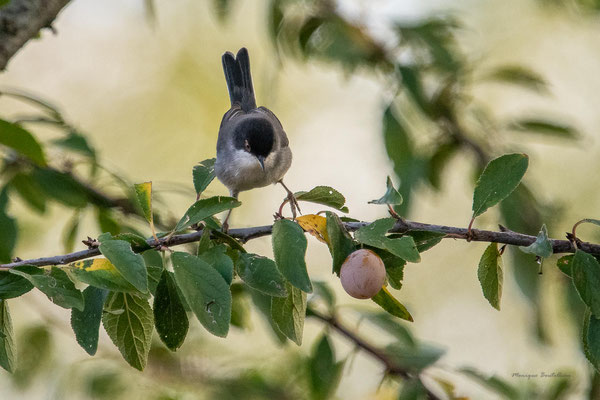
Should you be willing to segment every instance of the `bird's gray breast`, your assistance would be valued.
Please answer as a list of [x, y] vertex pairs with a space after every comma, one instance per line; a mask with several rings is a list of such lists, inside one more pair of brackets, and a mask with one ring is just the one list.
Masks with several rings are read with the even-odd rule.
[[268, 185], [280, 181], [291, 166], [292, 155], [287, 138], [278, 120], [273, 121], [262, 113], [258, 114], [273, 125], [275, 136], [272, 150], [264, 160], [264, 171], [256, 157], [243, 149], [236, 148], [235, 141], [236, 127], [247, 118], [256, 118], [258, 115], [238, 114], [228, 119], [224, 118], [221, 127], [217, 144], [217, 159], [215, 165], [215, 172], [218, 179], [232, 192], [238, 192]]

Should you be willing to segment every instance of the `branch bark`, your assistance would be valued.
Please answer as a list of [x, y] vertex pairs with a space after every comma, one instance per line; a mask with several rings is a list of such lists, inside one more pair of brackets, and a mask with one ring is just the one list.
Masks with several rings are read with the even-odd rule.
[[[536, 237], [511, 231], [493, 231], [472, 229], [470, 236], [468, 229], [464, 228], [430, 224], [403, 220], [398, 220], [394, 227], [388, 232], [393, 233], [404, 233], [410, 231], [431, 231], [445, 234], [444, 238], [462, 239], [471, 241], [492, 242], [520, 246], [527, 246], [535, 242]], [[54, 265], [62, 265], [100, 255], [98, 248], [89, 249], [63, 255], [24, 260], [20, 260], [6, 264], [0, 264], [0, 269], [8, 269], [25, 265], [43, 266]], [[199, 241], [202, 235], [202, 230], [196, 232], [161, 238], [157, 241], [153, 238], [147, 239], [147, 243], [152, 247], [165, 246], [170, 247]], [[236, 229], [230, 229], [229, 235], [245, 243], [249, 240], [270, 235], [272, 231], [272, 225]], [[568, 240], [550, 239], [553, 249], [553, 253], [573, 253], [576, 249], [574, 245]], [[600, 256], [600, 245], [587, 242], [577, 241], [577, 248], [594, 255]], [[354, 231], [369, 224], [368, 222], [351, 222], [344, 224], [348, 231]]]
[[0, 71], [4, 70], [12, 56], [31, 39], [35, 37], [41, 29], [46, 27], [51, 28], [52, 23], [59, 13], [71, 0], [11, 0], [8, 4], [0, 8]]

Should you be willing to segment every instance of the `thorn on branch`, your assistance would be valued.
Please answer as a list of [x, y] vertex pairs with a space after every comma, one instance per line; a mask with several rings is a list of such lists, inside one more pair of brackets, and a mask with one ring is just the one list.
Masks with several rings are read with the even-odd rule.
[[501, 247], [499, 251], [499, 255], [502, 256], [505, 251], [506, 247], [507, 249], [507, 244], [505, 244], [502, 246]]
[[88, 249], [91, 249], [98, 248], [100, 244], [100, 242], [88, 236], [86, 240], [82, 240], [82, 243], [88, 247]]
[[567, 231], [566, 236], [568, 240], [572, 245], [574, 249], [579, 249], [582, 243], [582, 241], [575, 236], [574, 237], [573, 233], [568, 232]]

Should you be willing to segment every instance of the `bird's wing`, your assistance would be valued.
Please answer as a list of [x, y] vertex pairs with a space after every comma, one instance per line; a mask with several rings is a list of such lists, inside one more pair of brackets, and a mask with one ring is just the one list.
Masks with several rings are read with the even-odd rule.
[[231, 106], [231, 107], [223, 116], [220, 127], [220, 130], [222, 130], [224, 126], [228, 125], [235, 122], [235, 121], [239, 119], [241, 116], [246, 114], [242, 109], [240, 103], [236, 103]]

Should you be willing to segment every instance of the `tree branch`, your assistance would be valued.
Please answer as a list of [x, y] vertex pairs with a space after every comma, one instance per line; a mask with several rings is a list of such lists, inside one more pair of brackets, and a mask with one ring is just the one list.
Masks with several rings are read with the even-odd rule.
[[41, 29], [46, 27], [51, 28], [51, 24], [60, 12], [71, 0], [12, 0], [6, 5], [0, 8], [0, 71], [4, 70], [11, 57], [28, 41], [36, 36]]
[[[407, 379], [414, 378], [418, 379], [418, 376], [413, 376], [414, 374], [395, 364], [393, 360], [388, 357], [383, 351], [367, 342], [350, 329], [345, 326], [333, 315], [328, 316], [320, 313], [313, 308], [308, 308], [307, 312], [307, 316], [315, 318], [327, 324], [364, 351], [380, 361], [385, 367], [386, 373]], [[434, 400], [439, 399], [436, 395], [426, 388], [428, 399]]]
[[[448, 238], [487, 242], [492, 242], [520, 246], [527, 246], [535, 242], [536, 237], [507, 230], [501, 231], [493, 231], [472, 229], [470, 236], [467, 228], [462, 228], [416, 222], [400, 219], [389, 232], [394, 233], [405, 233], [409, 231], [431, 231], [445, 234], [444, 238]], [[0, 269], [8, 269], [25, 265], [43, 266], [54, 265], [62, 265], [100, 255], [98, 248], [89, 249], [63, 255], [18, 261], [6, 264], [0, 264]], [[196, 232], [160, 238], [157, 242], [153, 237], [146, 240], [151, 247], [165, 246], [170, 247], [199, 241], [202, 235], [202, 230]], [[272, 231], [272, 225], [254, 227], [229, 230], [229, 235], [245, 243], [249, 240], [270, 235]], [[553, 253], [573, 253], [576, 249], [574, 245], [568, 240], [550, 239], [553, 249]], [[600, 245], [587, 242], [577, 241], [577, 248], [591, 254], [600, 256]], [[344, 224], [348, 231], [354, 231], [369, 224], [368, 222], [351, 222]]]

